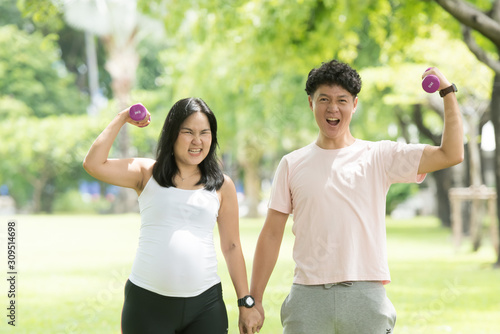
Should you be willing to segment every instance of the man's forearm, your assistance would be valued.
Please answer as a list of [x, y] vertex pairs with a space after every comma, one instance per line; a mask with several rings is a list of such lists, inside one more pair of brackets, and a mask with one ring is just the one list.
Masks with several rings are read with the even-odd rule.
[[278, 258], [281, 240], [273, 240], [273, 238], [269, 236], [261, 234], [258, 240], [254, 258], [251, 282], [250, 293], [258, 302], [262, 302], [264, 292]]
[[445, 112], [444, 115], [444, 125], [441, 146], [441, 148], [449, 161], [450, 166], [460, 163], [463, 159], [464, 155], [463, 132], [463, 128], [462, 119], [455, 93], [448, 93], [443, 99]]

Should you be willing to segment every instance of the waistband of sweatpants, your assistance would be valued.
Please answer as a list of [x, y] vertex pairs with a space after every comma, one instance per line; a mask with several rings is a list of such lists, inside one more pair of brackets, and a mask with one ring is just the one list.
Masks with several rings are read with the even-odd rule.
[[294, 285], [313, 288], [322, 289], [330, 289], [334, 288], [337, 289], [341, 288], [364, 289], [369, 289], [374, 288], [383, 287], [383, 283], [380, 281], [345, 281], [343, 282], [339, 282], [322, 284], [314, 285], [307, 285], [294, 283]]

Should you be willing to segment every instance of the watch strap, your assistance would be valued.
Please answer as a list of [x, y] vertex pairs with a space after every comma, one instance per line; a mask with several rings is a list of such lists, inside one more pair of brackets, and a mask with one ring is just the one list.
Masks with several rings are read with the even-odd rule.
[[[247, 308], [252, 308], [255, 304], [254, 298], [250, 295], [248, 295], [244, 297], [237, 300], [238, 304], [238, 307], [242, 307], [243, 306]], [[247, 302], [248, 299], [251, 299], [251, 303], [250, 304], [248, 303]]]
[[439, 91], [440, 96], [443, 97], [452, 92], [457, 92], [458, 90], [455, 84], [453, 82], [450, 86]]

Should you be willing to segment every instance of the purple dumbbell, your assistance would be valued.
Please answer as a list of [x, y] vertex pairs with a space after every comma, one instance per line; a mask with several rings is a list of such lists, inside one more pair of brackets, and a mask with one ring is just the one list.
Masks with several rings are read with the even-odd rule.
[[[434, 75], [430, 74], [425, 77], [422, 81], [422, 88], [428, 93], [433, 93], [438, 90], [440, 85], [440, 81], [438, 77]], [[427, 71], [432, 68], [432, 67], [425, 70]]]
[[145, 118], [147, 114], [147, 110], [142, 104], [138, 103], [133, 105], [129, 108], [129, 114], [131, 118], [135, 121], [141, 121]]

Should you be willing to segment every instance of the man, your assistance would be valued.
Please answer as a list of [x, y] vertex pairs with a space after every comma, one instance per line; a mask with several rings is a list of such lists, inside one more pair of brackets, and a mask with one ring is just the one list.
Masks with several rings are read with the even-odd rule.
[[423, 75], [435, 74], [440, 80], [440, 94], [443, 98], [445, 112], [442, 142], [440, 147], [420, 144], [405, 144], [388, 141], [372, 142], [356, 139], [350, 132], [349, 125], [358, 103], [357, 95], [361, 89], [361, 80], [357, 72], [346, 64], [333, 60], [309, 72], [306, 87], [310, 108], [313, 112], [319, 131], [316, 141], [283, 157], [276, 171], [266, 220], [257, 243], [252, 274], [251, 291], [259, 311], [264, 317], [263, 294], [277, 259], [288, 216], [293, 213], [293, 232], [295, 236], [293, 255], [296, 265], [293, 285], [280, 310], [284, 334], [318, 334], [335, 333], [358, 334], [393, 333], [396, 317], [395, 309], [387, 297], [384, 285], [390, 282], [386, 250], [385, 211], [386, 194], [391, 184], [399, 182], [422, 182], [427, 173], [455, 165], [463, 160], [463, 134], [462, 123], [454, 87], [437, 68], [428, 69]]

